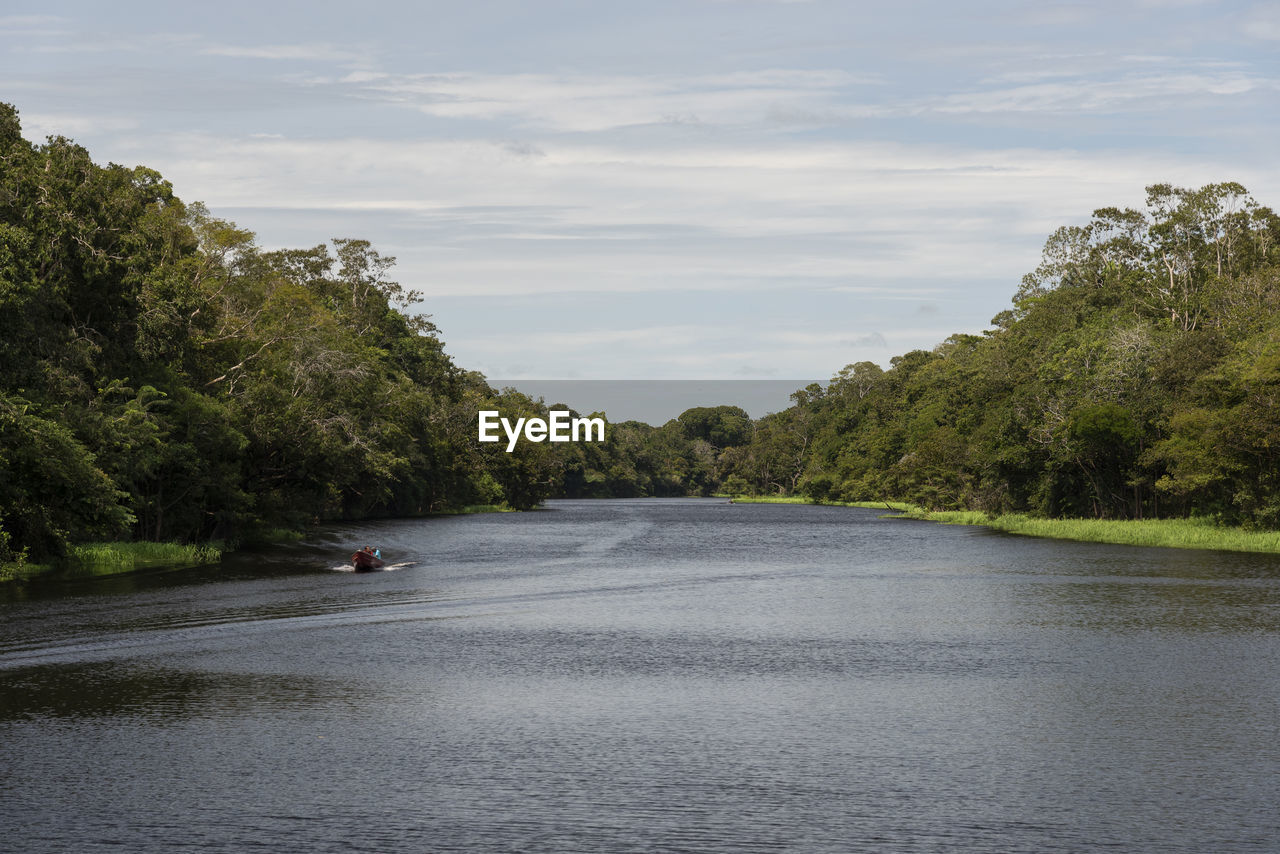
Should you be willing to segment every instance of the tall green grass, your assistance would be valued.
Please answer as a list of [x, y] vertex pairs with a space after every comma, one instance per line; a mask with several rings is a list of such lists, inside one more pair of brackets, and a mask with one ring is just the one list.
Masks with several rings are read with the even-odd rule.
[[749, 504], [805, 504], [812, 503], [809, 498], [802, 496], [790, 496], [776, 495], [754, 496], [740, 495], [738, 496], [718, 496], [721, 497], [730, 497], [734, 503]]
[[[1210, 519], [1109, 520], [1087, 519], [1050, 519], [1030, 517], [1022, 514], [1007, 514], [994, 517], [982, 511], [931, 511], [909, 503], [894, 501], [870, 502], [828, 502], [836, 505], [894, 511], [892, 518], [920, 519], [945, 524], [983, 526], [1007, 533], [1047, 538], [1126, 545], [1268, 553], [1280, 553], [1280, 531], [1253, 531], [1218, 524]], [[734, 497], [735, 503], [772, 503], [795, 504], [812, 503], [803, 496]]]
[[35, 564], [15, 563], [0, 565], [0, 582], [25, 579], [58, 571], [64, 571], [73, 575], [109, 575], [156, 567], [186, 567], [220, 562], [223, 551], [219, 545], [190, 545], [150, 542], [111, 542], [73, 545], [66, 557], [54, 563]]
[[[827, 506], [839, 506], [892, 511], [897, 512], [906, 512], [923, 511], [915, 505], [909, 503], [896, 501], [868, 501], [846, 502], [833, 501], [815, 502], [807, 496], [793, 495], [789, 496], [773, 495], [766, 496], [732, 496], [733, 503], [805, 504], [821, 504]], [[730, 497], [721, 495], [716, 497]]]
[[110, 574], [151, 567], [166, 566], [191, 566], [220, 562], [223, 550], [215, 545], [189, 545], [140, 541], [142, 542], [117, 542], [84, 544], [72, 546], [69, 552], [67, 563], [70, 568], [90, 574]]
[[1211, 519], [1124, 520], [1069, 519], [1063, 520], [1037, 519], [1019, 515], [1004, 515], [988, 523], [992, 528], [1010, 533], [1085, 541], [1147, 546], [1222, 550], [1248, 552], [1280, 553], [1280, 531], [1253, 531], [1215, 524]]
[[486, 513], [501, 513], [516, 512], [513, 508], [504, 503], [499, 504], [487, 504], [465, 505], [460, 507], [455, 510], [445, 512], [439, 515], [466, 515]]
[[918, 507], [912, 507], [896, 518], [922, 519], [946, 524], [977, 525], [1012, 534], [1079, 541], [1152, 547], [1184, 548], [1266, 553], [1280, 553], [1280, 531], [1254, 531], [1218, 524], [1210, 519], [1113, 520], [1089, 519], [1051, 519], [1030, 517], [1022, 514], [1006, 514], [994, 517], [980, 511], [928, 511]]
[[0, 564], [0, 583], [14, 581], [32, 577], [50, 571], [51, 567], [47, 565], [26, 563], [11, 562]]

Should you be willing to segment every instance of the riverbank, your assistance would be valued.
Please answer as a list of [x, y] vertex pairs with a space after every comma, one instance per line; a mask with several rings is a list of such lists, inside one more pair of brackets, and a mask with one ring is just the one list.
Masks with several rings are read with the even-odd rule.
[[[40, 563], [0, 563], [0, 583], [25, 580], [50, 573], [64, 571], [75, 575], [103, 576], [156, 567], [188, 567], [221, 562], [223, 554], [234, 550], [222, 544], [188, 545], [144, 541], [132, 542], [89, 543], [72, 546], [67, 557], [56, 562]], [[301, 540], [305, 535], [301, 532], [289, 529], [261, 530], [237, 546], [273, 544]], [[447, 511], [436, 511], [426, 516], [443, 516], [517, 512], [506, 504], [464, 505]]]
[[[1253, 531], [1221, 525], [1206, 519], [1112, 520], [1086, 519], [1046, 519], [1017, 514], [990, 515], [980, 511], [932, 511], [903, 502], [827, 502], [834, 506], [846, 506], [893, 511], [891, 518], [915, 519], [947, 524], [983, 526], [1006, 533], [1045, 538], [1139, 546], [1217, 550], [1262, 553], [1280, 553], [1280, 531]], [[733, 497], [734, 503], [816, 503], [800, 496], [761, 496], [757, 497]]]
[[0, 565], [0, 582], [23, 580], [58, 571], [67, 571], [76, 575], [102, 576], [161, 566], [186, 567], [220, 562], [224, 550], [219, 544], [189, 545], [141, 541], [126, 542], [91, 543], [72, 546], [66, 558], [54, 563], [8, 563]]

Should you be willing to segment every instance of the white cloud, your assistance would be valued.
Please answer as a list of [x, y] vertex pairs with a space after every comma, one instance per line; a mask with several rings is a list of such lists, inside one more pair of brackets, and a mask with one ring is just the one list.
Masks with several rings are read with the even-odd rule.
[[250, 46], [224, 45], [210, 45], [199, 50], [200, 54], [226, 57], [274, 60], [315, 60], [340, 62], [365, 59], [367, 54], [325, 43], [285, 44]]
[[0, 17], [0, 27], [39, 26], [62, 22], [68, 19], [59, 16], [43, 15], [9, 15]]
[[[434, 295], [759, 289], [799, 285], [887, 300], [943, 299], [954, 281], [998, 281], [1006, 294], [1036, 262], [1043, 239], [1061, 223], [1079, 221], [1101, 204], [1142, 204], [1142, 186], [1161, 180], [1192, 186], [1231, 175], [1263, 198], [1279, 190], [1273, 174], [1239, 168], [1238, 164], [1151, 153], [979, 149], [864, 142], [638, 148], [539, 139], [537, 158], [512, 152], [506, 142], [275, 139], [184, 136], [138, 139], [136, 158], [162, 170], [184, 198], [205, 200], [214, 210], [236, 209], [243, 224], [263, 232], [264, 242], [278, 244], [277, 223], [296, 219], [331, 224], [306, 242], [345, 233], [371, 237], [388, 216], [396, 221], [395, 234], [379, 243]], [[931, 282], [932, 291], [898, 287], [902, 281]]]
[[153, 57], [172, 51], [188, 51], [201, 40], [199, 36], [187, 33], [143, 33], [120, 36], [97, 34], [90, 37], [82, 32], [73, 33], [69, 30], [52, 33], [39, 33], [43, 35], [67, 36], [67, 38], [32, 45], [22, 44], [22, 49], [34, 54], [48, 55], [87, 56], [111, 53], [142, 54]]
[[364, 94], [411, 107], [440, 118], [475, 120], [514, 120], [529, 127], [580, 133], [651, 124], [747, 124], [776, 119], [790, 111], [805, 115], [831, 106], [835, 94], [859, 85], [874, 85], [874, 79], [837, 71], [770, 69], [709, 75], [641, 75], [635, 76], [459, 73], [395, 75], [371, 72], [356, 72], [333, 81], [335, 85], [351, 87]]
[[1048, 112], [1080, 114], [1089, 113], [1114, 113], [1136, 109], [1185, 104], [1187, 99], [1201, 97], [1218, 98], [1258, 91], [1275, 91], [1280, 88], [1280, 80], [1256, 76], [1243, 72], [1194, 73], [1133, 76], [1112, 80], [1074, 79], [1069, 81], [1028, 85], [949, 95], [922, 109], [943, 113]]
[[1274, 2], [1253, 7], [1245, 17], [1242, 26], [1245, 33], [1254, 38], [1265, 40], [1280, 40], [1280, 8]]
[[30, 139], [42, 139], [49, 136], [60, 136], [74, 137], [94, 133], [132, 131], [139, 127], [139, 123], [136, 119], [129, 117], [95, 116], [70, 114], [22, 113], [20, 117], [24, 135]]
[[[174, 7], [80, 9], [75, 17], [0, 15], [1, 85], [21, 108], [28, 135], [73, 134], [100, 159], [160, 168], [184, 199], [200, 199], [258, 232], [266, 246], [306, 246], [335, 235], [367, 237], [399, 260], [398, 278], [461, 313], [444, 335], [464, 366], [483, 367], [489, 348], [516, 364], [528, 345], [515, 331], [564, 325], [580, 335], [558, 337], [566, 365], [583, 362], [608, 339], [622, 355], [600, 372], [731, 374], [750, 364], [801, 376], [939, 341], [954, 330], [975, 330], [1004, 306], [1049, 233], [1105, 204], [1141, 205], [1145, 183], [1240, 180], [1264, 203], [1280, 197], [1270, 150], [1277, 76], [1266, 47], [1280, 37], [1280, 14], [1273, 2], [1221, 10], [1208, 34], [1195, 32], [1208, 15], [1171, 9], [1197, 0], [1125, 0], [1113, 5], [910, 4], [869, 13], [840, 3], [782, 5], [787, 0], [727, 0], [733, 7], [679, 4], [585, 15], [551, 9], [496, 28], [486, 4], [454, 4], [437, 27], [392, 27], [317, 7], [302, 29], [286, 15], [192, 17]], [[698, 324], [664, 323], [689, 316], [688, 299], [701, 306]]]
[[1215, 103], [1227, 97], [1280, 90], [1280, 79], [1252, 72], [1238, 63], [1203, 61], [1189, 63], [1158, 55], [1109, 56], [1079, 54], [1056, 56], [1022, 56], [1015, 65], [988, 76], [980, 89], [890, 99], [883, 90], [886, 81], [878, 75], [858, 75], [839, 70], [768, 69], [741, 73], [692, 75], [486, 74], [470, 72], [406, 75], [364, 70], [338, 77], [313, 80], [311, 85], [348, 90], [353, 96], [378, 99], [437, 118], [465, 122], [512, 123], [533, 133], [597, 134], [619, 129], [660, 125], [700, 128], [833, 127], [879, 118], [996, 113], [1116, 114], [1137, 109], [1184, 108], [1190, 98]]

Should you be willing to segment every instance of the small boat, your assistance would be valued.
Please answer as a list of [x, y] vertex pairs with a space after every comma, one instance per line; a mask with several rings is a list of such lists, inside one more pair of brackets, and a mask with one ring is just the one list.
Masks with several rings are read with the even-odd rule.
[[351, 557], [351, 561], [355, 571], [371, 571], [379, 569], [384, 565], [384, 561], [375, 556], [373, 553], [361, 550], [354, 553]]

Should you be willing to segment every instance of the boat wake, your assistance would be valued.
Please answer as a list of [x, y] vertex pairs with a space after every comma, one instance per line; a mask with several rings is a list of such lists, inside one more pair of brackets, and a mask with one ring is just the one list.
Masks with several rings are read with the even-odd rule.
[[[398, 570], [415, 565], [416, 561], [406, 561], [396, 563], [386, 564], [381, 567], [375, 569], [361, 570], [361, 572], [384, 572]], [[331, 571], [354, 573], [357, 572], [352, 564], [349, 563], [330, 567]]]

